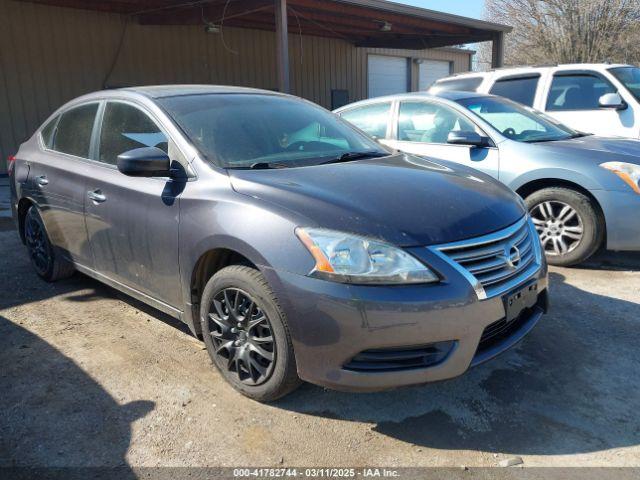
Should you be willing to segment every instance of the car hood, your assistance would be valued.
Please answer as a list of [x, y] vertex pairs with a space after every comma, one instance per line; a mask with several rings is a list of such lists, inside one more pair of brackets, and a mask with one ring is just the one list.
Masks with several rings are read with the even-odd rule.
[[628, 139], [620, 137], [602, 137], [590, 135], [588, 136], [565, 140], [545, 143], [532, 144], [559, 154], [569, 154], [573, 156], [577, 155], [586, 160], [589, 159], [601, 163], [605, 161], [623, 161], [631, 163], [640, 164], [640, 141], [632, 139]]
[[399, 246], [415, 246], [444, 243], [478, 236], [502, 229], [516, 222], [526, 213], [516, 194], [490, 177], [472, 169], [445, 162], [436, 163], [420, 157], [397, 154], [388, 157], [307, 167], [266, 170], [228, 170], [234, 191], [280, 206], [307, 219], [308, 225], [355, 233], [381, 239]]

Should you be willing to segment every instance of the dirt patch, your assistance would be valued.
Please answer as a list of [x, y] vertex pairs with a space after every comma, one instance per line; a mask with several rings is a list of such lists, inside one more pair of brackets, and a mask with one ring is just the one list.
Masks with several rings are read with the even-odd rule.
[[640, 263], [629, 262], [611, 267], [599, 262], [581, 269], [554, 269], [551, 278], [552, 311], [522, 343], [500, 357], [453, 380], [425, 386], [373, 394], [338, 393], [307, 385], [273, 405], [261, 405], [232, 391], [213, 368], [201, 342], [189, 335], [182, 324], [82, 275], [50, 285], [37, 279], [15, 231], [0, 233], [0, 393], [0, 466], [14, 465], [45, 466], [236, 466], [240, 465], [357, 466], [493, 466], [514, 456], [522, 457], [525, 466], [640, 466], [640, 383], [639, 337]]

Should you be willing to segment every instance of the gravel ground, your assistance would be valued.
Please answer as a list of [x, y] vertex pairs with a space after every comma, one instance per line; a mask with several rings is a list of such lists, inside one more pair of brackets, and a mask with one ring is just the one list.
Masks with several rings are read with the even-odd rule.
[[236, 466], [240, 465], [355, 466], [493, 466], [518, 455], [527, 466], [640, 466], [640, 358], [639, 354], [640, 255], [604, 256], [580, 269], [552, 269], [552, 310], [524, 342], [502, 356], [451, 381], [376, 394], [343, 394], [308, 385], [276, 404], [262, 406], [235, 393], [211, 367], [205, 348], [178, 322], [82, 275], [52, 285], [41, 282], [34, 273], [9, 219], [0, 217], [0, 466]]

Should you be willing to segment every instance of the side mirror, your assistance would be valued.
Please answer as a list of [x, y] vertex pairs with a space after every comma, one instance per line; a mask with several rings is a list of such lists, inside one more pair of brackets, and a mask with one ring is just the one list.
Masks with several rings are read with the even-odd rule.
[[602, 95], [599, 99], [599, 106], [602, 108], [607, 108], [619, 110], [623, 110], [627, 108], [627, 105], [618, 93], [609, 93]]
[[117, 166], [119, 171], [126, 175], [134, 177], [166, 177], [171, 176], [170, 165], [170, 158], [164, 151], [156, 147], [145, 147], [128, 151], [121, 154], [117, 157]]
[[448, 134], [447, 143], [457, 145], [464, 145], [480, 147], [485, 147], [489, 146], [489, 139], [481, 135], [474, 131], [453, 131]]

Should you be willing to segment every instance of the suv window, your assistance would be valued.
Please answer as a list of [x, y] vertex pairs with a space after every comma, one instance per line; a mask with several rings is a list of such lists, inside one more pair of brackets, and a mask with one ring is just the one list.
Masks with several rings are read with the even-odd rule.
[[54, 133], [53, 138], [53, 143], [51, 148], [56, 151], [88, 159], [92, 132], [96, 114], [98, 109], [98, 103], [93, 103], [76, 107], [66, 111], [61, 116]]
[[636, 99], [640, 101], [640, 68], [636, 67], [617, 67], [609, 70], [609, 72], [615, 76], [629, 91]]
[[168, 141], [167, 137], [150, 117], [138, 108], [128, 104], [119, 102], [108, 102], [105, 109], [100, 136], [99, 159], [102, 162], [115, 165], [120, 154], [133, 149], [145, 147], [157, 147], [168, 153]]
[[449, 107], [425, 102], [417, 102], [402, 102], [400, 106], [398, 126], [398, 140], [410, 142], [433, 143], [447, 143], [448, 134], [453, 131], [474, 131], [481, 133], [474, 124], [465, 117]]
[[434, 92], [451, 91], [468, 91], [475, 92], [482, 82], [484, 78], [480, 77], [473, 77], [469, 78], [465, 78], [446, 80], [437, 82], [429, 89]]
[[594, 110], [599, 109], [599, 100], [602, 95], [609, 93], [614, 93], [617, 91], [614, 86], [605, 79], [599, 76], [586, 73], [581, 73], [577, 74], [556, 74], [553, 79], [548, 96], [546, 107], [546, 111], [587, 110]]
[[499, 96], [505, 97], [509, 99], [528, 106], [533, 106], [539, 79], [539, 75], [524, 77], [499, 79], [495, 83], [489, 93]]
[[351, 109], [342, 113], [341, 116], [346, 120], [370, 135], [382, 139], [386, 137], [387, 126], [390, 115], [391, 107], [391, 102], [384, 102]]

